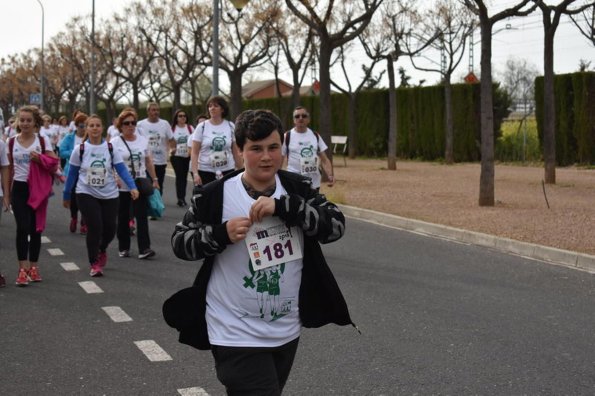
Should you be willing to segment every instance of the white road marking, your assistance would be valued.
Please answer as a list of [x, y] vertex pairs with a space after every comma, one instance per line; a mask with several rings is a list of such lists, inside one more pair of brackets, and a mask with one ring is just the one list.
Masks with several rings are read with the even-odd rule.
[[113, 321], [117, 323], [122, 322], [127, 322], [132, 321], [132, 318], [123, 311], [120, 307], [114, 306], [109, 306], [105, 307], [101, 307], [112, 320]]
[[91, 281], [85, 281], [77, 283], [81, 286], [86, 293], [90, 294], [103, 293], [103, 290], [98, 286], [97, 286], [95, 282]]
[[154, 340], [144, 340], [140, 341], [135, 341], [136, 346], [142, 351], [149, 360], [153, 362], [162, 361], [168, 361], [173, 360], [170, 355], [165, 352]]
[[51, 241], [48, 237], [44, 236], [41, 237], [41, 242], [42, 244], [51, 243]]
[[186, 388], [178, 389], [178, 393], [183, 396], [209, 396], [209, 394], [202, 388], [198, 387], [194, 387], [192, 388]]
[[51, 249], [47, 249], [48, 253], [52, 256], [61, 256], [65, 254], [60, 250], [62, 249], [57, 248], [53, 248]]
[[65, 271], [76, 271], [81, 269], [73, 262], [62, 262], [64, 263], [60, 263], [60, 264]]

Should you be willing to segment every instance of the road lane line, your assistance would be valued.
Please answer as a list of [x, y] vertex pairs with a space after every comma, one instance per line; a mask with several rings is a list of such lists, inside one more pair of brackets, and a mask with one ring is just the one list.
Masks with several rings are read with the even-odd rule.
[[103, 290], [98, 286], [97, 286], [95, 282], [91, 281], [84, 281], [78, 283], [82, 289], [89, 294], [92, 294], [103, 293]]
[[52, 256], [61, 256], [65, 254], [60, 250], [62, 249], [56, 248], [50, 248], [52, 249], [47, 249], [48, 253]]
[[66, 271], [76, 271], [81, 269], [73, 262], [62, 262], [64, 263], [60, 263], [61, 267]]
[[144, 340], [140, 341], [135, 341], [136, 346], [142, 351], [149, 360], [153, 362], [164, 361], [168, 361], [173, 360], [170, 355], [165, 352], [154, 340]]
[[42, 236], [41, 239], [41, 243], [44, 244], [51, 243], [51, 240], [46, 236]]
[[178, 393], [183, 396], [209, 396], [209, 395], [203, 388], [199, 387], [194, 387], [192, 388], [186, 388], [178, 389]]
[[116, 306], [108, 306], [104, 307], [101, 307], [112, 320], [113, 321], [117, 323], [123, 322], [127, 322], [132, 321], [132, 318], [123, 311], [120, 307]]

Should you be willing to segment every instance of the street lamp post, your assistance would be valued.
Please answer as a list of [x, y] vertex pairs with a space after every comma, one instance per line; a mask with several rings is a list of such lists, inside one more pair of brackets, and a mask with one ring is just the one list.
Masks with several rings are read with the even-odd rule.
[[[219, 91], [219, 21], [220, 13], [219, 0], [213, 0], [213, 57], [212, 66], [213, 70], [212, 83], [212, 95], [214, 96], [218, 95]], [[238, 12], [240, 13], [244, 6], [248, 5], [249, 0], [230, 0]]]
[[40, 0], [36, 0], [41, 7], [42, 15], [42, 33], [41, 56], [41, 67], [40, 90], [40, 107], [43, 111], [44, 107], [44, 85], [45, 87], [44, 81], [45, 77], [44, 68], [44, 9], [43, 5]]
[[95, 50], [95, 0], [92, 0], [92, 18], [91, 41], [91, 65], [90, 88], [90, 114], [96, 114], [96, 109], [95, 86], [96, 63]]

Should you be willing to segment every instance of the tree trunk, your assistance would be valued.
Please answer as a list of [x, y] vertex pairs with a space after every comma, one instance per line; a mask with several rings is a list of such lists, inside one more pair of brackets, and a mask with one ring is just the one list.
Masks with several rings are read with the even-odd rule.
[[356, 115], [357, 107], [357, 94], [352, 92], [353, 93], [349, 93], [349, 102], [348, 125], [348, 144], [349, 158], [356, 158], [356, 147], [357, 113]]
[[172, 109], [174, 111], [180, 108], [181, 102], [181, 85], [178, 83], [176, 83], [172, 85], [173, 95], [174, 97]]
[[299, 68], [297, 69], [292, 69], [293, 82], [292, 95], [292, 109], [300, 105], [301, 98], [300, 97], [300, 85], [299, 72], [300, 72]]
[[[319, 132], [325, 142], [330, 142], [332, 124], [331, 111], [331, 97], [330, 93], [331, 89], [330, 76], [330, 65], [332, 50], [328, 39], [321, 38], [319, 57], [320, 95], [320, 115]], [[327, 155], [332, 163], [332, 152], [327, 150]]]
[[[544, 13], [544, 26], [545, 31], [544, 44], [544, 100], [543, 139], [544, 149], [545, 183], [552, 184], [556, 184], [556, 151], [555, 128], [556, 117], [555, 110], [554, 75], [553, 64], [554, 38], [556, 27], [549, 23], [550, 16]], [[547, 18], [548, 24], [545, 20]]]
[[138, 112], [140, 103], [139, 99], [140, 91], [139, 86], [139, 82], [137, 81], [132, 81], [131, 83], [132, 87], [133, 99], [132, 97], [133, 104], [133, 108], [137, 110]]
[[445, 162], [448, 164], [454, 164], [454, 125], [452, 103], [452, 88], [450, 78], [450, 74], [446, 74], [444, 79], [445, 91]]
[[239, 115], [242, 109], [242, 78], [243, 72], [236, 70], [227, 73], [230, 80], [231, 95], [230, 114], [227, 119], [234, 120]]
[[487, 21], [481, 21], [481, 80], [480, 109], [481, 113], [480, 117], [481, 131], [481, 166], [479, 200], [479, 206], [495, 206], [494, 180], [495, 176], [494, 161], [494, 131], [492, 85], [491, 58], [492, 44], [491, 40], [492, 30], [492, 24]]
[[389, 116], [388, 161], [387, 168], [390, 170], [396, 170], [396, 152], [397, 130], [397, 118], [396, 95], [395, 79], [393, 59], [390, 54], [387, 58], [387, 66], [389, 82]]

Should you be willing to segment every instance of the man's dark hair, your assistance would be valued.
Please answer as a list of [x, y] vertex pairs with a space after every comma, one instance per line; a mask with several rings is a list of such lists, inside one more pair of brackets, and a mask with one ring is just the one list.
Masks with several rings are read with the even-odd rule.
[[242, 151], [247, 138], [253, 141], [259, 141], [265, 139], [275, 131], [280, 134], [281, 142], [283, 144], [283, 127], [280, 118], [269, 110], [259, 109], [257, 110], [247, 110], [241, 113], [237, 118], [235, 124], [235, 139], [237, 145]]

